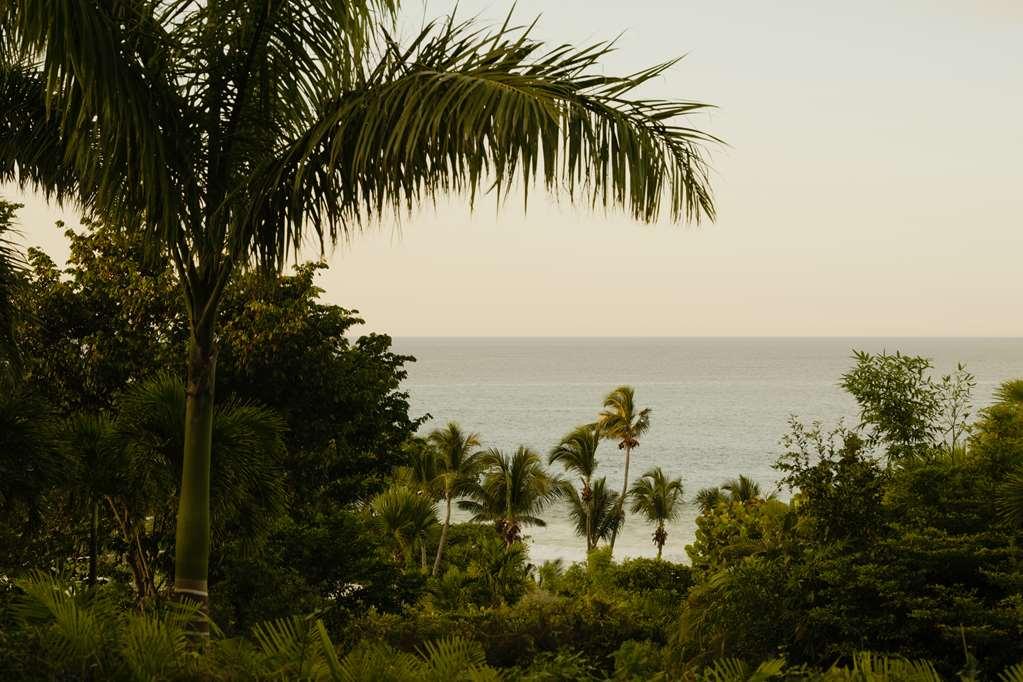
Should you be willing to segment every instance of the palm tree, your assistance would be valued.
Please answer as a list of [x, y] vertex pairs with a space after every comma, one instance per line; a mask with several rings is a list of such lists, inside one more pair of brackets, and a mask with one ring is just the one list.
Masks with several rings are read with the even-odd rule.
[[636, 89], [663, 74], [673, 61], [622, 78], [605, 75], [598, 64], [612, 46], [549, 47], [507, 23], [492, 34], [453, 19], [430, 24], [406, 47], [395, 42], [390, 31], [400, 0], [281, 0], [265, 3], [126, 0], [113, 4], [96, 0], [11, 0], [0, 7], [0, 180], [39, 190], [57, 201], [69, 201], [123, 229], [143, 232], [151, 251], [172, 261], [181, 284], [189, 327], [186, 431], [176, 541], [175, 590], [181, 597], [206, 603], [210, 533], [210, 477], [218, 312], [226, 286], [236, 271], [250, 263], [279, 269], [299, 245], [313, 238], [321, 247], [356, 234], [362, 227], [447, 192], [466, 192], [472, 202], [484, 186], [505, 194], [519, 180], [525, 189], [541, 176], [545, 188], [598, 205], [622, 207], [638, 220], [654, 221], [664, 212], [677, 221], [715, 217], [703, 147], [715, 139], [686, 123], [706, 107], [698, 103], [632, 97]]
[[[129, 389], [117, 402], [116, 428], [127, 459], [125, 482], [119, 494], [106, 496], [105, 502], [124, 543], [140, 600], [159, 591], [156, 581], [156, 563], [165, 553], [161, 546], [174, 531], [181, 482], [183, 443], [188, 402], [184, 383], [174, 375], [160, 374]], [[230, 399], [216, 406], [211, 426], [212, 464], [213, 540], [222, 540], [231, 537], [253, 540], [267, 534], [283, 509], [285, 494], [280, 459], [284, 453], [283, 438], [287, 425], [274, 410]]]
[[107, 497], [121, 493], [125, 488], [126, 460], [112, 420], [104, 414], [78, 413], [68, 419], [62, 428], [59, 438], [67, 453], [65, 459], [69, 469], [67, 480], [78, 507], [86, 509], [89, 519], [89, 558], [88, 581], [90, 585], [96, 584], [98, 555], [101, 548], [99, 536], [102, 504]]
[[718, 487], [702, 488], [695, 497], [695, 501], [701, 513], [706, 514], [712, 510], [720, 503], [727, 500], [727, 495]]
[[468, 500], [461, 500], [458, 507], [472, 513], [472, 522], [492, 522], [508, 548], [521, 539], [521, 528], [528, 526], [544, 527], [546, 523], [538, 515], [550, 504], [564, 494], [563, 480], [545, 471], [540, 456], [532, 450], [521, 445], [511, 457], [496, 449], [491, 449], [480, 456], [480, 463], [483, 469], [483, 478], [467, 491]]
[[581, 487], [577, 497], [585, 513], [583, 534], [586, 541], [587, 553], [595, 547], [596, 543], [593, 535], [589, 504], [592, 497], [591, 479], [597, 466], [596, 451], [600, 441], [600, 433], [595, 424], [588, 424], [577, 428], [565, 436], [551, 451], [548, 458], [549, 465], [560, 462], [566, 470], [577, 474], [580, 479]]
[[433, 430], [428, 437], [429, 442], [434, 446], [437, 459], [436, 479], [446, 510], [437, 551], [432, 570], [433, 577], [438, 574], [450, 524], [452, 502], [454, 498], [467, 492], [477, 483], [480, 467], [480, 453], [476, 450], [481, 446], [478, 434], [464, 432], [457, 423], [449, 422], [445, 428]]
[[[618, 448], [624, 451], [624, 471], [622, 492], [618, 502], [618, 514], [623, 517], [619, 527], [625, 523], [623, 509], [628, 490], [628, 479], [631, 451], [640, 444], [639, 438], [649, 429], [651, 408], [636, 409], [633, 388], [629, 386], [621, 386], [610, 393], [604, 400], [604, 409], [598, 416], [598, 427], [605, 438], [618, 441]], [[618, 528], [612, 534], [610, 545], [612, 555], [617, 536]]]
[[640, 479], [635, 482], [630, 491], [632, 513], [642, 513], [647, 520], [657, 526], [652, 538], [657, 546], [657, 558], [661, 559], [663, 547], [667, 540], [666, 522], [674, 521], [679, 516], [683, 493], [681, 478], [670, 479], [659, 466], [646, 472]]
[[[764, 499], [760, 485], [750, 477], [745, 475], [741, 475], [736, 478], [728, 480], [721, 485], [721, 489], [726, 492], [729, 501], [743, 504], [747, 504]], [[770, 494], [767, 499], [773, 498], [774, 494]]]
[[427, 568], [426, 545], [429, 534], [437, 523], [435, 503], [431, 497], [406, 486], [394, 485], [373, 498], [369, 506], [387, 535], [394, 539], [396, 546], [395, 557], [404, 565], [411, 564], [416, 544], [420, 549], [421, 570], [426, 573]]
[[696, 496], [695, 500], [702, 514], [708, 513], [722, 502], [749, 505], [765, 500], [775, 499], [776, 495], [772, 492], [764, 498], [760, 484], [744, 474], [726, 481], [719, 486], [701, 489]]
[[14, 215], [19, 206], [0, 199], [0, 389], [4, 389], [4, 384], [13, 381], [15, 370], [19, 364], [19, 353], [15, 329], [18, 313], [14, 298], [15, 290], [22, 286], [21, 271], [25, 261], [14, 242], [7, 237], [13, 231]]
[[608, 541], [621, 525], [622, 518], [618, 507], [619, 493], [608, 489], [605, 476], [592, 480], [589, 500], [583, 500], [579, 492], [570, 486], [566, 486], [565, 494], [569, 505], [569, 516], [575, 525], [577, 534], [584, 536], [588, 533], [592, 539], [586, 550], [591, 551], [597, 547], [600, 541]]

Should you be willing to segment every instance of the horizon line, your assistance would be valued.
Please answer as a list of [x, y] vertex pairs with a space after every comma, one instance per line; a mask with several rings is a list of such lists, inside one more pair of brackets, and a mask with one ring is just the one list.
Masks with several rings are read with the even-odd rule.
[[422, 339], [464, 339], [468, 340], [505, 339], [942, 339], [953, 340], [957, 339], [968, 340], [1023, 340], [1021, 335], [849, 335], [838, 334], [830, 335], [670, 335], [529, 335], [514, 334], [504, 335], [499, 334], [489, 335], [441, 335], [419, 334], [398, 334], [390, 333], [391, 338]]

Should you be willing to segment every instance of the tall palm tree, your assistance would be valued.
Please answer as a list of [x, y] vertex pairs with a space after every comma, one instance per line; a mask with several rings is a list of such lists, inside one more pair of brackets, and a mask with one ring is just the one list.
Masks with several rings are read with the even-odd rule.
[[548, 458], [548, 464], [561, 463], [565, 469], [579, 476], [581, 485], [577, 497], [585, 514], [584, 525], [584, 536], [586, 541], [587, 553], [595, 547], [592, 522], [590, 518], [590, 502], [592, 498], [591, 479], [597, 467], [596, 453], [600, 440], [600, 433], [595, 424], [589, 424], [578, 427], [563, 438], [551, 451]]
[[653, 221], [662, 213], [677, 221], [714, 217], [703, 147], [715, 139], [687, 123], [705, 105], [634, 96], [635, 90], [663, 74], [673, 61], [622, 78], [606, 75], [598, 64], [612, 46], [549, 47], [507, 23], [492, 34], [453, 19], [428, 25], [405, 47], [390, 36], [399, 0], [275, 0], [271, 2], [156, 0], [11, 0], [0, 5], [0, 180], [38, 189], [57, 201], [69, 201], [123, 229], [142, 231], [153, 251], [173, 261], [181, 285], [189, 325], [186, 435], [176, 542], [175, 590], [184, 598], [206, 602], [210, 530], [210, 474], [218, 311], [227, 283], [238, 269], [252, 263], [278, 269], [310, 237], [322, 246], [354, 235], [363, 227], [446, 192], [465, 192], [472, 202], [483, 187], [496, 187], [501, 197], [519, 181], [525, 189], [540, 177], [546, 189], [598, 205], [622, 207], [638, 220]]
[[576, 533], [585, 537], [587, 533], [591, 539], [587, 547], [588, 552], [596, 548], [601, 541], [608, 541], [621, 525], [622, 518], [618, 506], [619, 494], [607, 486], [605, 476], [591, 480], [590, 495], [589, 500], [583, 500], [579, 492], [570, 486], [566, 487], [565, 495], [569, 505], [569, 516], [575, 525]]
[[428, 437], [429, 442], [434, 446], [437, 460], [436, 471], [436, 480], [441, 496], [445, 503], [445, 515], [432, 571], [433, 577], [438, 574], [450, 524], [452, 501], [457, 497], [469, 491], [477, 482], [480, 469], [480, 441], [477, 433], [466, 433], [457, 423], [451, 422], [445, 427], [432, 431]]
[[483, 469], [482, 481], [478, 482], [466, 492], [469, 499], [459, 501], [459, 508], [473, 513], [472, 522], [492, 522], [508, 548], [520, 539], [522, 527], [533, 526], [543, 527], [547, 524], [539, 515], [546, 507], [564, 494], [564, 483], [559, 477], [550, 475], [544, 468], [540, 456], [534, 451], [521, 445], [511, 457], [496, 449], [490, 449], [481, 455], [480, 462]]
[[632, 512], [641, 514], [650, 522], [656, 524], [653, 540], [657, 547], [657, 558], [661, 559], [663, 547], [668, 535], [664, 523], [674, 521], [678, 517], [683, 496], [683, 486], [680, 478], [670, 479], [659, 466], [647, 471], [640, 479], [635, 482], [630, 491]]
[[[636, 409], [634, 391], [631, 386], [620, 386], [609, 394], [604, 401], [604, 408], [598, 416], [597, 424], [604, 438], [618, 441], [618, 448], [624, 451], [624, 470], [622, 492], [618, 502], [618, 514], [623, 517], [619, 527], [624, 524], [624, 506], [628, 491], [628, 481], [631, 451], [640, 444], [640, 438], [649, 429], [651, 408]], [[612, 534], [610, 545], [612, 555], [618, 532], [618, 528]]]
[[370, 504], [371, 510], [380, 523], [385, 533], [396, 542], [396, 556], [401, 564], [412, 564], [415, 547], [419, 545], [421, 569], [425, 574], [427, 570], [427, 542], [429, 534], [437, 523], [435, 502], [430, 496], [403, 485], [394, 485], [373, 498]]

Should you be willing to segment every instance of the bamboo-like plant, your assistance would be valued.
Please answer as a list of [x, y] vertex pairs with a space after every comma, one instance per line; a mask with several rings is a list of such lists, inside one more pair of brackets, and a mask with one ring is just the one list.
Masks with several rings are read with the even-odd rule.
[[637, 96], [637, 89], [663, 74], [673, 61], [624, 77], [607, 76], [598, 65], [612, 45], [550, 47], [507, 23], [492, 33], [453, 19], [431, 24], [404, 46], [390, 32], [399, 0], [299, 0], [190, 2], [183, 0], [10, 0], [0, 4], [0, 180], [39, 190], [56, 201], [68, 201], [120, 228], [144, 233], [153, 253], [172, 260], [181, 284], [189, 325], [187, 398], [181, 491], [176, 534], [175, 590], [184, 597], [206, 603], [210, 531], [210, 472], [218, 314], [225, 287], [238, 269], [254, 263], [277, 269], [309, 238], [322, 246], [352, 237], [363, 227], [443, 193], [462, 192], [472, 201], [487, 187], [505, 195], [519, 180], [525, 189], [539, 179], [549, 191], [600, 206], [619, 206], [638, 220], [698, 220], [714, 215], [703, 148], [714, 139], [687, 123], [705, 105]]

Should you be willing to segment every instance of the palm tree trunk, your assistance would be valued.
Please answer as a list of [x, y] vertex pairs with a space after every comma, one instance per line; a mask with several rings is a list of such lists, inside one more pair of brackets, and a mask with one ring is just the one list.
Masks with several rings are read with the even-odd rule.
[[593, 507], [593, 498], [589, 479], [584, 479], [584, 491], [591, 491], [589, 499], [584, 501], [584, 508], [586, 515], [586, 535], [587, 555], [595, 548], [595, 543], [593, 537], [592, 523]]
[[97, 583], [98, 573], [97, 565], [98, 561], [98, 536], [99, 514], [99, 507], [98, 502], [94, 500], [91, 505], [90, 532], [89, 562], [88, 585], [94, 585]]
[[658, 525], [658, 537], [657, 548], [658, 546], [657, 558], [659, 561], [662, 557], [662, 553], [664, 542], [661, 538], [665, 537], [664, 536], [664, 526], [662, 521]]
[[443, 524], [438, 547], [431, 575], [435, 577], [437, 576], [446, 542], [450, 522], [451, 512], [451, 503], [452, 501], [450, 496], [446, 496], [446, 512], [445, 519]]
[[189, 345], [183, 466], [175, 543], [175, 594], [183, 601], [197, 602], [204, 611], [208, 610], [208, 568], [210, 545], [210, 475], [212, 431], [214, 411], [214, 387], [216, 355], [213, 342], [212, 323], [207, 328], [194, 331]]
[[424, 574], [428, 569], [427, 550], [426, 543], [426, 539], [425, 535], [420, 538], [421, 562], [421, 569]]
[[623, 485], [622, 492], [618, 504], [617, 514], [621, 519], [613, 531], [610, 546], [610, 552], [612, 557], [619, 528], [624, 524], [624, 504], [628, 489], [628, 480], [631, 451], [631, 447], [626, 444], [625, 451], [625, 463]]

